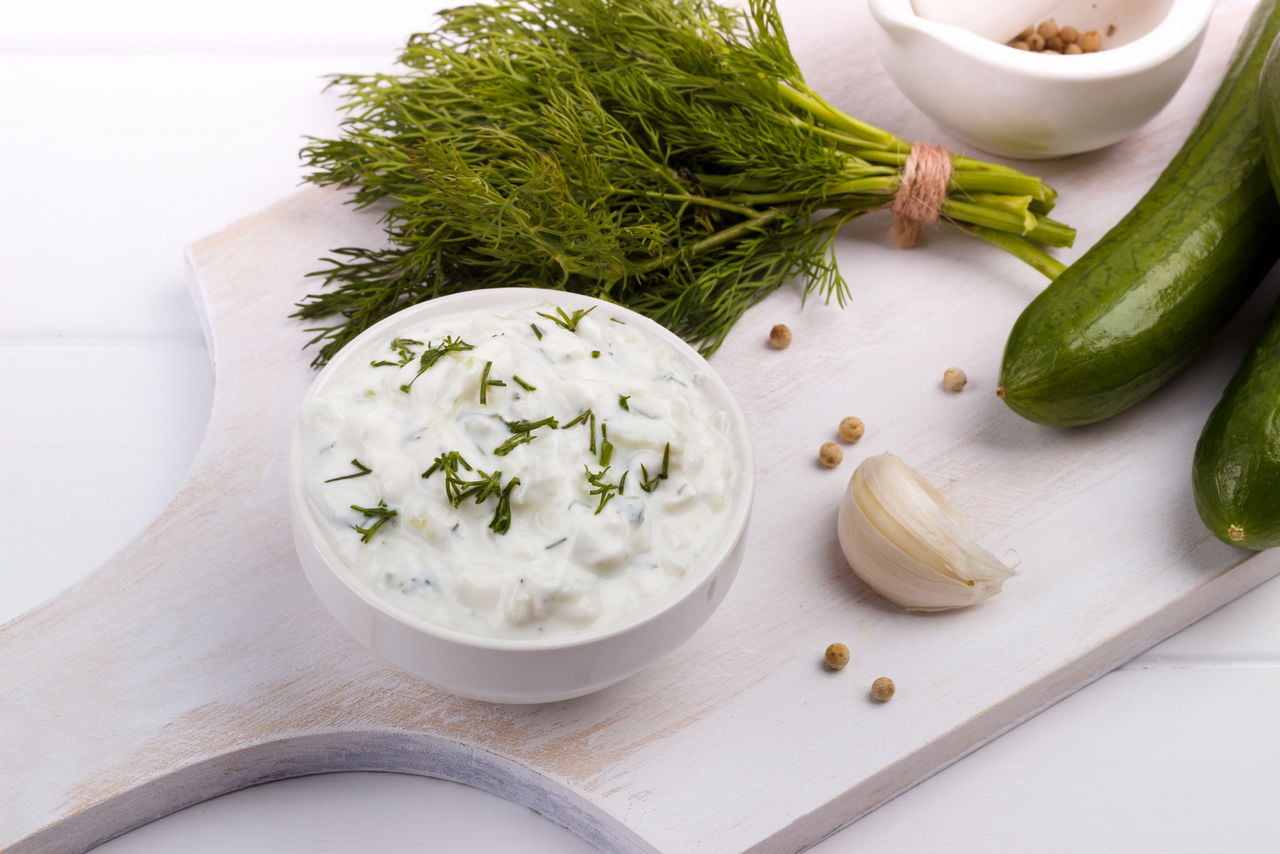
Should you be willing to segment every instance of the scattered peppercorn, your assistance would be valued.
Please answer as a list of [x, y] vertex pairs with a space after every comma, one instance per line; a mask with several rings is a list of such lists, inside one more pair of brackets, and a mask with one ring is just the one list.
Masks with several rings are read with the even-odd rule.
[[1079, 43], [1082, 49], [1086, 53], [1095, 52], [1102, 49], [1102, 36], [1097, 30], [1088, 30], [1080, 36]]
[[894, 682], [890, 679], [886, 677], [878, 677], [872, 684], [870, 691], [871, 698], [878, 702], [886, 702], [894, 696], [896, 689]]
[[949, 368], [944, 371], [942, 382], [944, 387], [953, 392], [958, 392], [963, 389], [967, 382], [967, 377], [964, 371], [958, 368]]
[[1064, 52], [1067, 55], [1078, 55], [1084, 52], [1078, 43], [1068, 43]]
[[1042, 22], [1037, 26], [1036, 31], [1047, 41], [1058, 35], [1059, 30], [1054, 19], [1050, 18]]
[[1010, 43], [1010, 46], [1016, 49], [1020, 50], [1029, 51], [1030, 48], [1027, 42], [1023, 40], [1017, 40]]
[[843, 453], [839, 446], [833, 442], [825, 442], [820, 446], [819, 453], [819, 460], [825, 467], [832, 468], [840, 464], [843, 458]]
[[784, 349], [790, 346], [792, 342], [792, 333], [788, 326], [781, 324], [776, 324], [771, 329], [769, 335], [769, 344], [776, 349]]
[[1044, 50], [1047, 41], [1038, 33], [1034, 33], [1026, 40], [1030, 50], [1034, 52], [1039, 52]]
[[839, 670], [845, 667], [850, 661], [850, 652], [848, 647], [842, 643], [832, 643], [826, 649], [824, 655], [825, 665], [832, 670]]
[[1064, 42], [1068, 44], [1077, 42], [1079, 37], [1079, 32], [1075, 27], [1067, 26], [1060, 29], [1058, 34]]
[[838, 429], [839, 438], [846, 443], [856, 443], [865, 434], [865, 426], [862, 420], [856, 417], [850, 416], [842, 419], [839, 424]]

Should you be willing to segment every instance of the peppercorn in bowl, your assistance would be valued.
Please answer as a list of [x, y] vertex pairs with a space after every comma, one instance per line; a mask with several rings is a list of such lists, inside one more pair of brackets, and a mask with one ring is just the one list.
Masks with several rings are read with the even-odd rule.
[[703, 359], [682, 341], [645, 317], [594, 298], [532, 289], [499, 289], [451, 295], [406, 309], [363, 333], [323, 368], [304, 398], [291, 446], [290, 489], [295, 543], [309, 582], [330, 612], [362, 643], [394, 664], [452, 693], [495, 702], [543, 702], [577, 696], [615, 683], [672, 651], [702, 624], [724, 596], [741, 560], [752, 495], [752, 459], [745, 423], [728, 390]]
[[[1012, 17], [1003, 31], [990, 39], [955, 23], [944, 23], [918, 15], [910, 0], [870, 0], [875, 48], [889, 76], [916, 107], [964, 141], [986, 151], [1008, 157], [1036, 159], [1069, 155], [1108, 146], [1132, 134], [1156, 115], [1180, 88], [1198, 54], [1213, 6], [1212, 0], [1168, 0], [1158, 3], [1136, 3], [1125, 0], [1064, 0], [1052, 9], [1052, 18], [1039, 21]], [[1059, 38], [1059, 22], [1075, 32], [1080, 52], [1051, 49], [1041, 31]]]

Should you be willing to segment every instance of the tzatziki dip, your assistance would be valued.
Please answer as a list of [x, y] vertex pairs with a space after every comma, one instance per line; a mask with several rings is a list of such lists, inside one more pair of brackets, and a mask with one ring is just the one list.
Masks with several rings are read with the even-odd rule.
[[476, 636], [521, 639], [563, 637], [618, 625], [678, 591], [706, 553], [724, 539], [734, 493], [747, 473], [734, 470], [740, 443], [732, 418], [706, 393], [710, 370], [605, 303], [577, 309], [538, 297], [521, 307], [420, 315], [381, 336], [361, 336], [322, 377], [302, 405], [298, 447], [307, 509], [352, 580], [394, 608], [437, 625]]

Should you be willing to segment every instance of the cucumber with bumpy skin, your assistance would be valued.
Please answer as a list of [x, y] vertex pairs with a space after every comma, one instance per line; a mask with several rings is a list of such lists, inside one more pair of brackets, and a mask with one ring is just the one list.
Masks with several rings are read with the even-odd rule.
[[[1261, 549], [1280, 545], [1280, 305], [1276, 306], [1257, 341], [1232, 379], [1207, 422], [1198, 443], [1193, 468], [1193, 486], [1197, 509], [1209, 530], [1226, 542], [1246, 548]], [[1267, 164], [1276, 194], [1280, 199], [1280, 39], [1276, 40], [1265, 60], [1259, 88], [1261, 128]], [[1270, 238], [1280, 243], [1280, 228]]]
[[1216, 330], [1239, 308], [1280, 254], [1280, 210], [1268, 182], [1259, 131], [1257, 80], [1267, 49], [1280, 29], [1280, 0], [1263, 0], [1246, 26], [1224, 80], [1190, 137], [1147, 194], [1116, 226], [1037, 297], [1018, 318], [1005, 349], [998, 393], [1013, 410], [1032, 421], [1058, 426], [1084, 425], [1115, 415], [1151, 394], [1180, 370]]

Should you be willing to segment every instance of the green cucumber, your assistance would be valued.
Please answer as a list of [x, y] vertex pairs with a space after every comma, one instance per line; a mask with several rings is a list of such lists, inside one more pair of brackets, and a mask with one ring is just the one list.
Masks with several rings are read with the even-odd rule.
[[1014, 411], [1033, 421], [1056, 426], [1083, 425], [1115, 415], [1147, 397], [1179, 371], [1247, 298], [1280, 254], [1280, 210], [1268, 184], [1259, 131], [1257, 80], [1267, 49], [1280, 29], [1280, 1], [1263, 0], [1246, 26], [1226, 76], [1196, 128], [1150, 190], [1120, 222], [1028, 305], [1016, 322], [1005, 349], [998, 393]]
[[[1193, 485], [1196, 507], [1208, 529], [1225, 542], [1253, 550], [1280, 546], [1280, 304], [1276, 305], [1261, 334], [1210, 415], [1197, 445], [1193, 467]], [[1261, 127], [1267, 164], [1276, 194], [1280, 199], [1280, 38], [1272, 46], [1263, 66], [1259, 90]], [[1271, 238], [1280, 241], [1280, 229]]]
[[1271, 313], [1263, 332], [1225, 390], [1223, 396], [1211, 414], [1197, 443], [1193, 467], [1193, 488], [1197, 510], [1208, 529], [1225, 542], [1253, 550], [1280, 546], [1280, 306]]

